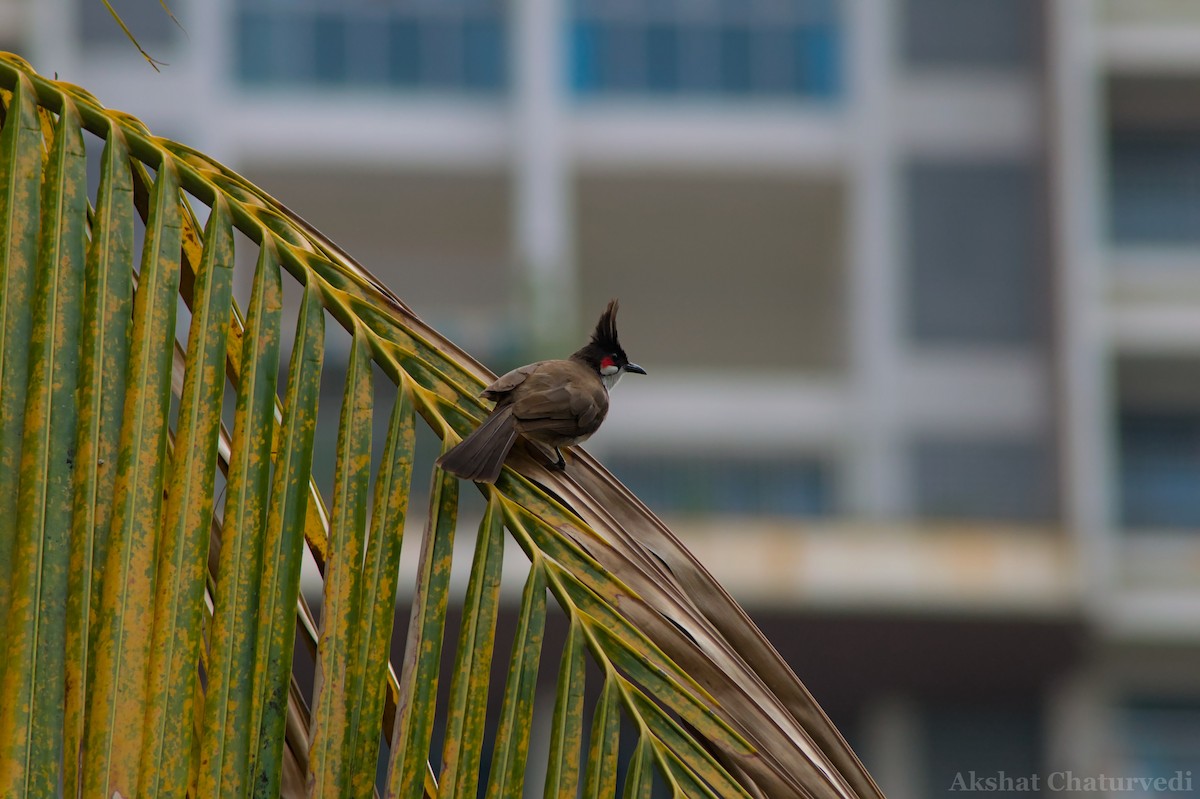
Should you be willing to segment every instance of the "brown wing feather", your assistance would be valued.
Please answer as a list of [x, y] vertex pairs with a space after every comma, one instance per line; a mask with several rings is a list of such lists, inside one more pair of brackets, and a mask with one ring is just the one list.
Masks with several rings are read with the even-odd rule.
[[559, 366], [552, 370], [535, 370], [528, 375], [519, 392], [513, 395], [513, 409], [518, 429], [523, 432], [537, 432], [572, 438], [590, 435], [604, 419], [608, 405], [608, 395], [599, 379], [592, 376], [572, 363], [569, 367]]
[[481, 392], [481, 396], [493, 400], [498, 400], [526, 381], [529, 376], [544, 362], [535, 362], [510, 371], [499, 377]]

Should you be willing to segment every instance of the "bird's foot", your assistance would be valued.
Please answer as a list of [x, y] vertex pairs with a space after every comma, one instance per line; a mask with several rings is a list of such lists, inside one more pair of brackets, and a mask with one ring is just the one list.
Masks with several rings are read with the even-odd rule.
[[555, 454], [558, 456], [556, 461], [548, 465], [548, 468], [553, 471], [565, 471], [566, 464], [565, 459], [561, 451], [557, 448], [555, 448]]

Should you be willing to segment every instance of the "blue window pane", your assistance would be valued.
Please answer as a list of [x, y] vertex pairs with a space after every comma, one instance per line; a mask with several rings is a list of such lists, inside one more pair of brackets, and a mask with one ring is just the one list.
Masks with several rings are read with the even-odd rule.
[[275, 75], [275, 65], [272, 59], [273, 54], [270, 45], [273, 20], [271, 13], [256, 11], [242, 11], [239, 16], [237, 28], [238, 73], [243, 81], [249, 83], [261, 83], [270, 81]]
[[827, 25], [800, 26], [795, 32], [797, 60], [796, 89], [799, 94], [826, 99], [834, 97], [840, 92], [838, 65], [840, 61], [840, 41], [833, 28]]
[[1200, 153], [1200, 133], [1116, 133], [1111, 144], [1111, 230], [1113, 238], [1119, 243], [1192, 243], [1200, 241]]
[[835, 20], [838, 13], [839, 0], [804, 0], [801, 5], [807, 17], [814, 20], [820, 20], [827, 23]]
[[750, 91], [752, 84], [752, 60], [751, 37], [748, 29], [729, 28], [721, 32], [720, 81], [723, 92], [734, 94], [745, 94]]
[[421, 45], [420, 31], [416, 22], [410, 19], [401, 18], [391, 20], [388, 49], [389, 79], [393, 85], [408, 88], [416, 86], [420, 79]]
[[603, 41], [601, 56], [602, 82], [605, 88], [624, 93], [644, 91], [645, 87], [644, 65], [646, 44], [645, 31], [641, 25], [627, 24], [607, 25]]
[[323, 83], [340, 84], [346, 81], [348, 71], [346, 37], [346, 21], [342, 15], [323, 13], [315, 16], [313, 25], [314, 37], [314, 76], [317, 81]]
[[1119, 419], [1121, 518], [1123, 525], [1132, 528], [1200, 528], [1200, 416], [1189, 414], [1163, 414], [1125, 413]]
[[1174, 697], [1169, 699], [1140, 699], [1127, 703], [1120, 718], [1120, 731], [1129, 778], [1163, 779], [1163, 783], [1151, 794], [1158, 799], [1181, 799], [1195, 795], [1193, 781], [1200, 773], [1200, 757], [1195, 742], [1200, 739], [1200, 704], [1190, 697]]
[[646, 32], [646, 66], [647, 88], [657, 92], [673, 92], [679, 88], [679, 32], [676, 27], [664, 25], [651, 25]]
[[604, 30], [599, 24], [585, 20], [576, 20], [571, 26], [572, 64], [571, 84], [575, 93], [581, 95], [589, 94], [602, 86], [602, 75], [601, 64], [604, 45], [603, 38]]
[[716, 25], [686, 25], [680, 27], [681, 63], [680, 67], [679, 90], [681, 94], [698, 95], [715, 95], [719, 93], [719, 74], [720, 30]]
[[382, 85], [399, 89], [436, 89], [447, 92], [496, 93], [507, 85], [507, 10], [499, 0], [463, 0], [453, 3], [415, 3], [398, 0], [348, 4], [325, 0], [309, 4], [268, 0], [235, 0], [238, 74], [243, 83], [315, 83], [327, 85]]
[[461, 24], [447, 20], [426, 20], [420, 25], [421, 41], [420, 85], [425, 88], [440, 89], [450, 89], [456, 87], [461, 81], [461, 73], [455, 60], [450, 54], [461, 48]]
[[372, 8], [372, 12], [346, 16], [347, 67], [345, 83], [353, 85], [383, 87], [387, 85], [388, 75], [387, 49], [388, 45], [388, 16]]
[[630, 93], [688, 96], [766, 97], [780, 99], [827, 99], [841, 92], [840, 4], [832, 0], [782, 0], [766, 3], [731, 0], [700, 5], [673, 3], [611, 4], [572, 2], [569, 42], [571, 49], [569, 85], [577, 96]]
[[758, 71], [755, 88], [757, 92], [766, 95], [783, 95], [796, 92], [796, 57], [797, 49], [788, 30], [775, 28], [756, 32], [755, 46], [758, 51]]
[[308, 13], [291, 13], [265, 9], [260, 11], [245, 11], [239, 17], [241, 28], [238, 33], [238, 74], [245, 83], [290, 83], [312, 79], [313, 65], [310, 53], [314, 37], [313, 19]]
[[465, 23], [463, 32], [465, 57], [464, 84], [468, 89], [489, 90], [497, 90], [504, 84], [506, 71], [503, 29], [500, 20], [494, 17], [488, 17], [475, 20], [470, 20]]

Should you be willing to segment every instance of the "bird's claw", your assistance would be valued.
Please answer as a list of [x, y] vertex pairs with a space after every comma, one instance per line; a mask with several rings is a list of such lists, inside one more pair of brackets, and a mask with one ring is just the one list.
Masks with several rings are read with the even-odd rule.
[[566, 464], [565, 459], [561, 451], [556, 449], [557, 460], [549, 464], [548, 468], [553, 471], [558, 471], [560, 472], [565, 471]]

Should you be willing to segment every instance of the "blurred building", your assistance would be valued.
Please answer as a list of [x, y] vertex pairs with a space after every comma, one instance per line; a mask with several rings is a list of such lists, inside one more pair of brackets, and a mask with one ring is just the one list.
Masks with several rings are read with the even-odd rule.
[[145, 47], [170, 66], [157, 75], [137, 57], [98, 0], [0, 0], [0, 45], [235, 167], [334, 238], [423, 315], [496, 369], [572, 347], [608, 297], [620, 295], [626, 348], [652, 375], [625, 382], [593, 450], [684, 537], [754, 615], [857, 746], [891, 799], [970, 793], [970, 776], [1015, 775], [1062, 775], [1200, 775], [1200, 3], [1164, 0], [172, 0], [186, 35], [150, 0], [113, 0]]

